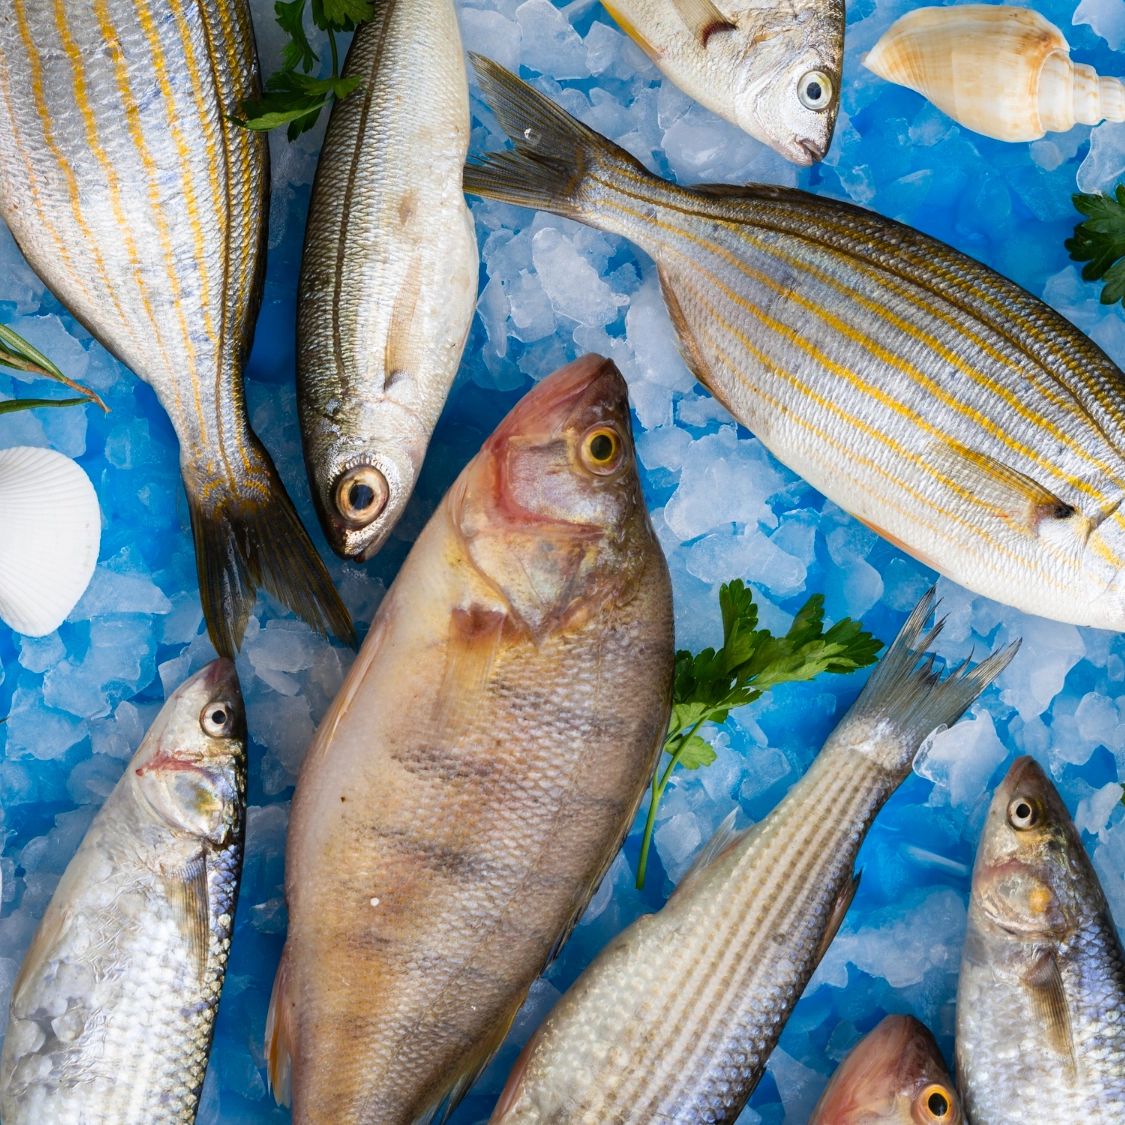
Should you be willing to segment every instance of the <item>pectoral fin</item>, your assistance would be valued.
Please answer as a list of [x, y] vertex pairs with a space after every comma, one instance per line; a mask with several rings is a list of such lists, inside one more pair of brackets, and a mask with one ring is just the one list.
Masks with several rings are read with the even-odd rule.
[[842, 888], [834, 904], [816, 954], [816, 965], [822, 960], [835, 937], [858, 890], [862, 876], [862, 871], [857, 873]]
[[1076, 515], [1076, 509], [1037, 481], [989, 456], [952, 441], [935, 442], [933, 453], [936, 467], [953, 482], [996, 511], [1001, 518], [1033, 534], [1043, 520], [1066, 520]]
[[205, 979], [209, 960], [210, 938], [210, 916], [206, 858], [205, 853], [201, 853], [182, 868], [165, 875], [170, 900], [181, 929], [186, 937], [189, 950], [189, 957], [201, 982]]
[[1044, 1031], [1048, 1043], [1060, 1058], [1070, 1082], [1073, 1086], [1077, 1075], [1077, 1065], [1069, 1010], [1061, 974], [1053, 949], [1040, 957], [1023, 978], [1023, 983], [1028, 992], [1033, 1011]]
[[265, 1033], [265, 1044], [267, 1060], [267, 1079], [277, 1105], [290, 1105], [293, 1040], [291, 1022], [292, 1005], [288, 996], [289, 987], [288, 950], [287, 944], [283, 949], [281, 958], [275, 977], [268, 1010]]
[[685, 24], [704, 48], [712, 35], [722, 31], [733, 30], [735, 26], [715, 5], [711, 0], [673, 0], [673, 5], [679, 13]]
[[421, 290], [421, 257], [415, 256], [411, 261], [395, 300], [389, 325], [384, 355], [384, 392], [388, 391], [400, 376], [411, 372], [414, 358], [410, 351], [413, 339], [411, 331]]
[[466, 609], [458, 608], [452, 612], [445, 672], [436, 703], [436, 728], [446, 736], [455, 735], [473, 711], [488, 684], [507, 618], [504, 610], [474, 604]]

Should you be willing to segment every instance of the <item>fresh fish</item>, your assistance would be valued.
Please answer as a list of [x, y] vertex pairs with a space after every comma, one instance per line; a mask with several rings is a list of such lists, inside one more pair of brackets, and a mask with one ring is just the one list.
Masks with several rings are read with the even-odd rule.
[[266, 1026], [270, 1080], [280, 1101], [292, 1096], [294, 1125], [408, 1125], [454, 1106], [500, 1043], [531, 984], [566, 936], [619, 848], [659, 755], [669, 712], [674, 649], [669, 572], [647, 515], [636, 470], [626, 385], [612, 362], [591, 354], [546, 378], [514, 408], [459, 477], [412, 548], [302, 766], [292, 806], [285, 871], [290, 927]]
[[351, 622], [263, 446], [250, 427], [243, 394], [242, 367], [250, 348], [263, 280], [268, 159], [265, 137], [236, 127], [226, 118], [260, 89], [248, 0], [101, 0], [82, 3], [57, 0], [6, 0], [0, 7], [0, 211], [26, 258], [53, 292], [105, 347], [153, 387], [179, 438], [181, 466], [195, 543], [200, 590], [211, 638], [220, 655], [234, 656], [259, 586], [270, 592], [319, 629], [353, 641]]
[[516, 147], [466, 169], [465, 190], [562, 214], [629, 238], [655, 259], [686, 360], [696, 375], [777, 457], [840, 506], [920, 560], [968, 588], [1025, 611], [1082, 625], [1125, 631], [1125, 385], [1122, 373], [1084, 333], [1017, 285], [935, 240], [863, 209], [789, 189], [763, 186], [684, 189], [665, 182], [493, 62], [478, 59], [482, 86]]
[[453, 0], [377, 0], [373, 19], [357, 29], [343, 74], [360, 77], [360, 88], [334, 107], [312, 192], [298, 303], [298, 404], [312, 492], [327, 539], [341, 556], [366, 559], [374, 555], [397, 523], [410, 497], [433, 430], [458, 367], [475, 308], [479, 266], [473, 223], [460, 186], [471, 126], [464, 59]]
[[993, 798], [976, 856], [957, 1000], [956, 1054], [958, 1081], [967, 1116], [974, 1125], [1022, 1125], [1030, 1119], [1079, 1125], [1119, 1125], [1125, 1118], [1125, 954], [1101, 887], [1075, 827], [1055, 787], [1032, 758], [1017, 758]]
[[935, 1039], [927, 1027], [911, 1016], [889, 1015], [850, 1052], [833, 1075], [807, 1125], [964, 1125], [960, 1102]]
[[844, 51], [845, 9], [842, 0], [796, 0], [780, 4], [777, 0], [602, 0], [605, 8], [666, 76], [698, 102], [798, 164], [809, 165], [824, 158], [829, 148], [838, 111]]
[[237, 675], [231, 661], [219, 658], [181, 685], [169, 698], [66, 869], [37, 930], [14, 986], [0, 1070], [0, 1116], [6, 1125], [188, 1125], [195, 1121], [229, 950], [242, 861], [246, 799], [245, 717]]
[[921, 740], [938, 725], [952, 724], [1011, 659], [1015, 647], [996, 653], [969, 672], [964, 666], [943, 680], [929, 660], [919, 668], [920, 655], [941, 631], [940, 623], [921, 637], [933, 600], [933, 590], [922, 599], [860, 695], [804, 776], [763, 823], [736, 834], [728, 817], [660, 912], [640, 917], [601, 951], [541, 1024], [514, 1067], [491, 1119], [504, 1125], [623, 1125], [733, 1123], [755, 1088], [786, 1021], [839, 926], [855, 892], [854, 860], [876, 813], [908, 774]]

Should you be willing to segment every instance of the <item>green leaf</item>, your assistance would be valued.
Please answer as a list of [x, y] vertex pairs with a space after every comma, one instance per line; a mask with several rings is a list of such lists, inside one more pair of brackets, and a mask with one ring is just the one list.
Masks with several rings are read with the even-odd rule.
[[1125, 256], [1125, 185], [1118, 184], [1114, 194], [1076, 194], [1071, 197], [1075, 207], [1086, 219], [1074, 227], [1073, 237], [1065, 240], [1064, 245], [1073, 260], [1088, 263], [1083, 267], [1082, 276], [1087, 281], [1105, 280], [1100, 299], [1103, 304], [1113, 304], [1125, 298], [1125, 267], [1121, 264]]
[[282, 50], [283, 70], [295, 70], [298, 66], [307, 74], [320, 60], [311, 47], [304, 28], [304, 16], [307, 0], [293, 0], [289, 3], [279, 0], [275, 5], [275, 11], [277, 22], [290, 38]]
[[25, 410], [44, 408], [64, 407], [74, 405], [86, 405], [90, 400], [86, 398], [68, 398], [66, 399], [15, 399], [0, 401], [0, 415]]
[[359, 24], [373, 18], [373, 0], [312, 0], [314, 21], [322, 30], [351, 31]]
[[5, 325], [0, 325], [0, 365], [10, 368], [44, 376], [58, 382], [83, 395], [86, 400], [94, 402], [108, 414], [109, 409], [96, 392], [66, 377], [58, 367], [46, 356]]
[[716, 760], [717, 755], [711, 745], [698, 734], [693, 734], [678, 751], [678, 766], [690, 770], [696, 770], [702, 767], [708, 766]]

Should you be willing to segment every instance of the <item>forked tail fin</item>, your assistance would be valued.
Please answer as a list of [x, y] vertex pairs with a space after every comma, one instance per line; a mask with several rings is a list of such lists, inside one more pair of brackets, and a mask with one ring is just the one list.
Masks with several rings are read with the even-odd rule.
[[247, 501], [232, 484], [216, 496], [216, 485], [205, 496], [184, 476], [193, 532], [201, 599], [210, 637], [219, 655], [235, 658], [259, 589], [264, 588], [324, 636], [329, 634], [354, 647], [357, 641], [350, 616], [294, 508], [269, 454], [255, 441], [254, 450], [260, 457], [256, 476], [267, 483]]
[[469, 53], [483, 92], [501, 126], [516, 145], [512, 150], [484, 154], [477, 163], [467, 163], [464, 172], [464, 191], [574, 218], [582, 217], [581, 188], [589, 173], [597, 168], [624, 172], [633, 180], [639, 175], [648, 180], [656, 179], [634, 157], [579, 121], [501, 65], [481, 55]]

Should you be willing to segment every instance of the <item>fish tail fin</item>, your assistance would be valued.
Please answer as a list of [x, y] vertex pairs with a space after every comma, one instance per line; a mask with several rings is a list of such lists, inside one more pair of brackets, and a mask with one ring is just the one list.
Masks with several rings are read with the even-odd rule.
[[185, 485], [191, 518], [201, 599], [210, 637], [219, 655], [235, 658], [260, 587], [283, 603], [323, 635], [332, 634], [354, 648], [357, 641], [350, 616], [304, 527], [266, 450], [254, 441], [256, 457], [253, 495], [234, 484], [199, 486], [185, 474]]
[[625, 171], [634, 179], [638, 174], [649, 180], [654, 178], [634, 157], [579, 121], [501, 65], [479, 54], [469, 53], [485, 98], [515, 147], [508, 151], [487, 153], [478, 162], [465, 164], [464, 191], [577, 219], [585, 212], [582, 197], [584, 184], [591, 170]]
[[857, 726], [874, 732], [881, 740], [884, 735], [895, 748], [888, 750], [893, 760], [884, 763], [892, 770], [908, 769], [922, 740], [935, 729], [952, 725], [1010, 662], [1020, 646], [1020, 640], [990, 655], [970, 670], [968, 659], [944, 677], [932, 654], [925, 660], [923, 655], [943, 629], [944, 620], [940, 620], [923, 635], [924, 626], [935, 607], [935, 591], [932, 587], [920, 600], [838, 729], [844, 740], [849, 742]]

